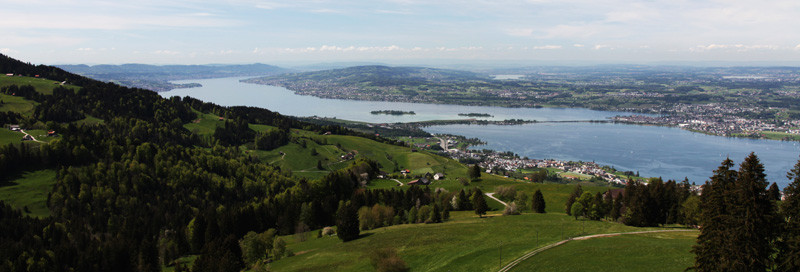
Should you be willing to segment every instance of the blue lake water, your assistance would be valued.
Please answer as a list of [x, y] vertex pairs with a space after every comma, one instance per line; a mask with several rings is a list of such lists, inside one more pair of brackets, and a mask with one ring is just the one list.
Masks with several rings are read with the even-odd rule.
[[[749, 152], [755, 152], [764, 163], [769, 180], [783, 187], [789, 182], [784, 175], [797, 161], [800, 154], [800, 143], [720, 137], [694, 133], [676, 128], [598, 123], [540, 123], [517, 126], [485, 126], [453, 125], [429, 127], [425, 130], [432, 133], [448, 133], [480, 138], [488, 145], [476, 147], [505, 151], [512, 151], [522, 156], [568, 160], [594, 161], [601, 164], [613, 166], [621, 170], [639, 171], [642, 176], [660, 176], [666, 179], [682, 179], [687, 176], [691, 182], [703, 183], [727, 156], [739, 163]], [[200, 82], [203, 87], [176, 90], [160, 93], [164, 96], [189, 96], [226, 106], [242, 105], [266, 108], [286, 115], [335, 117], [341, 119], [380, 123], [432, 120], [463, 119], [457, 113], [486, 113], [494, 115], [493, 120], [516, 119], [547, 121], [582, 120], [603, 120], [609, 117], [626, 113], [575, 109], [539, 109], [490, 107], [325, 99], [298, 95], [282, 87], [248, 84], [239, 82], [239, 78], [177, 81], [181, 83]], [[391, 116], [369, 114], [374, 110], [395, 110], [414, 111], [416, 115]]]

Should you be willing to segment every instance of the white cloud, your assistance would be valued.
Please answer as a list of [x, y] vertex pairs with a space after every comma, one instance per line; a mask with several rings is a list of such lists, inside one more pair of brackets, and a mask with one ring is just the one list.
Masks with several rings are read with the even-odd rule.
[[754, 50], [778, 50], [782, 48], [782, 47], [774, 45], [756, 45], [734, 44], [711, 44], [707, 45], [699, 45], [689, 51], [701, 52], [704, 51], [722, 50], [742, 52]]
[[594, 46], [593, 49], [597, 50], [604, 49], [614, 49], [609, 45], [602, 44], [598, 44]]
[[560, 49], [563, 47], [559, 45], [546, 45], [544, 46], [538, 46], [532, 47], [532, 49], [537, 50], [549, 50]]
[[581, 44], [573, 44], [573, 47], [579, 47], [577, 48], [585, 47], [585, 45]]
[[0, 53], [8, 55], [6, 54], [9, 54], [15, 53], [19, 52], [10, 48], [0, 48]]

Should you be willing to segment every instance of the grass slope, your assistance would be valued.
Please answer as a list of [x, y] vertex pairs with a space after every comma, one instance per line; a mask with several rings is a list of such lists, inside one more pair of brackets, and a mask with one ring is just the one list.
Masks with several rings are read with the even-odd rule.
[[661, 233], [626, 235], [596, 238], [588, 240], [574, 241], [545, 251], [522, 262], [510, 271], [651, 271], [682, 271], [693, 264], [694, 256], [690, 251], [696, 240], [698, 232], [671, 232], [667, 233]]
[[56, 170], [39, 170], [41, 171], [28, 172], [23, 174], [18, 178], [14, 179], [7, 183], [0, 185], [0, 199], [17, 208], [21, 209], [26, 206], [30, 209], [30, 216], [41, 217], [49, 216], [49, 211], [46, 205], [47, 195], [50, 191], [55, 181]]
[[525, 214], [517, 216], [494, 216], [487, 218], [478, 218], [470, 211], [452, 213], [453, 217], [451, 221], [440, 224], [419, 224], [394, 226], [368, 231], [362, 231], [362, 238], [344, 244], [335, 237], [310, 238], [307, 242], [298, 242], [291, 237], [283, 238], [290, 241], [289, 248], [298, 255], [272, 263], [273, 271], [372, 271], [367, 255], [378, 247], [394, 247], [413, 271], [488, 271], [495, 270], [534, 249], [566, 238], [589, 234], [635, 231], [647, 229], [625, 226], [621, 224], [597, 221], [577, 221], [563, 214]]
[[35, 107], [39, 104], [36, 102], [24, 99], [22, 97], [9, 95], [5, 94], [0, 94], [0, 101], [4, 101], [0, 106], [0, 111], [5, 112], [16, 112], [22, 115], [27, 116], [31, 116], [34, 112]]
[[[60, 86], [60, 82], [55, 81], [41, 78], [18, 76], [8, 77], [10, 76], [0, 75], [0, 87], [15, 85], [19, 86], [30, 85], [34, 87], [39, 92], [46, 94], [52, 94], [53, 89]], [[79, 89], [77, 86], [66, 84], [64, 87], [72, 89], [76, 91]]]

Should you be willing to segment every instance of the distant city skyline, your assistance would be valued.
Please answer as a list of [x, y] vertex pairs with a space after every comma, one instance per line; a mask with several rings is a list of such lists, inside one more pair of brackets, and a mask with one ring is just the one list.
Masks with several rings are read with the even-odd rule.
[[0, 0], [0, 53], [29, 62], [49, 64], [121, 64], [125, 63], [176, 64], [239, 63], [297, 64], [327, 62], [438, 63], [473, 63], [492, 62], [545, 64], [656, 63], [721, 63], [800, 64], [800, 1], [705, 0], [635, 1], [609, 0], [441, 1], [393, 0], [358, 1], [297, 0], [293, 1], [268, 1], [246, 0], [188, 1]]

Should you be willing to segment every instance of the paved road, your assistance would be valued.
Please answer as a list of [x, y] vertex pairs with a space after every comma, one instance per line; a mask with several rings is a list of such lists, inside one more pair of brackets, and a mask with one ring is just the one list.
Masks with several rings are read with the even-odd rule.
[[566, 243], [573, 240], [586, 240], [594, 238], [603, 237], [608, 237], [621, 235], [636, 234], [652, 233], [665, 232], [674, 232], [693, 231], [697, 230], [686, 230], [664, 230], [642, 231], [631, 232], [621, 233], [615, 233], [599, 234], [576, 237], [563, 240], [532, 251], [527, 253], [521, 257], [516, 259], [504, 267], [499, 270], [499, 272], [506, 272], [511, 270], [518, 264], [523, 261], [541, 252], [546, 250]]
[[509, 206], [506, 202], [502, 201], [495, 197], [494, 198], [494, 193], [485, 193], [485, 195], [486, 195], [490, 198], [495, 200], [507, 207]]

